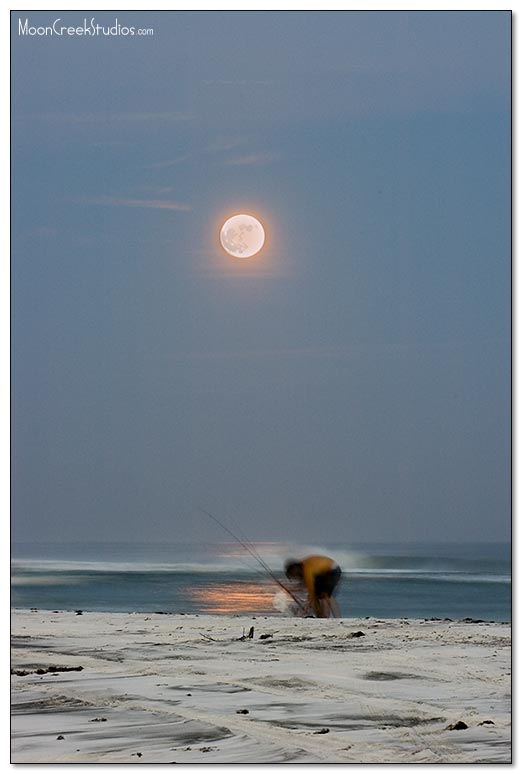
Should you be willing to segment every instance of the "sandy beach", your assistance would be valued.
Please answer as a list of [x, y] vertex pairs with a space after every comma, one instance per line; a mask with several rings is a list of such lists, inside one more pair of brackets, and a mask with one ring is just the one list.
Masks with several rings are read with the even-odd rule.
[[510, 694], [510, 628], [509, 624], [460, 621], [354, 619], [324, 620], [271, 617], [247, 617], [14, 610], [12, 614], [12, 763], [21, 763], [459, 763], [508, 763], [511, 757]]

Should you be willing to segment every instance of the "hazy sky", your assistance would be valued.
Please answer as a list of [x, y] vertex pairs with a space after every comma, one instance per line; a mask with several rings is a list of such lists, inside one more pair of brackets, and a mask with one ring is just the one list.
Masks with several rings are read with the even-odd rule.
[[[237, 520], [249, 538], [315, 541], [505, 540], [510, 532], [510, 87], [510, 14], [506, 12], [17, 12], [12, 12], [12, 532], [14, 540], [193, 540], [224, 537], [197, 507]], [[227, 259], [217, 243], [221, 221], [241, 209], [257, 213], [266, 225], [268, 244], [258, 257], [242, 262]], [[153, 35], [29, 35], [20, 31], [41, 26], [89, 26], [92, 16], [98, 25], [153, 29]]]

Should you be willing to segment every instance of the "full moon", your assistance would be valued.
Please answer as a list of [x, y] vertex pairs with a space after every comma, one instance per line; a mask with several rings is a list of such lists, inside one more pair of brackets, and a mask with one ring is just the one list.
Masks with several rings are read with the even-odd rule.
[[221, 229], [220, 234], [220, 242], [225, 251], [231, 255], [238, 258], [248, 258], [257, 254], [261, 249], [265, 241], [265, 232], [261, 222], [251, 215], [241, 213], [233, 216], [226, 220]]

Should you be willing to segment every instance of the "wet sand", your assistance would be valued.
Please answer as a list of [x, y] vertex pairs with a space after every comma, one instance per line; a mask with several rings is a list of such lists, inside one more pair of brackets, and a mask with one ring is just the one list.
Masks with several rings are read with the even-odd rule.
[[12, 763], [27, 763], [498, 763], [511, 761], [510, 690], [510, 628], [509, 624], [456, 621], [356, 619], [324, 620], [271, 617], [89, 613], [14, 610], [12, 614]]

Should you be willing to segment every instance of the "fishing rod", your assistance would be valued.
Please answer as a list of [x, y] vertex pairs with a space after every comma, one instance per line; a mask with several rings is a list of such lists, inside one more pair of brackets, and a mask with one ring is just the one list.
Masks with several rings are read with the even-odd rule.
[[239, 537], [215, 516], [203, 508], [199, 508], [199, 510], [208, 516], [237, 541], [263, 568], [273, 581], [283, 589], [304, 612], [306, 608], [303, 604], [277, 577], [266, 562], [262, 558], [255, 549]]

